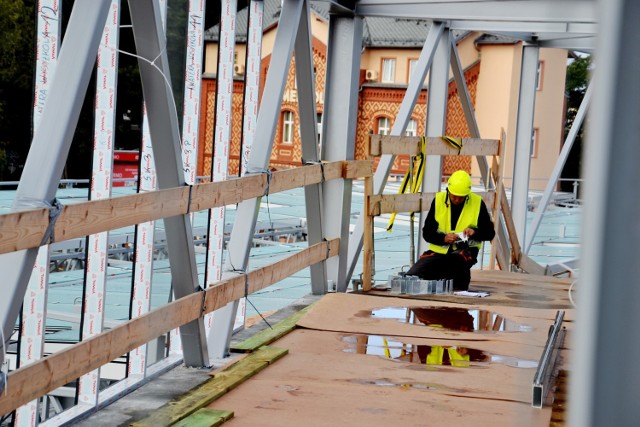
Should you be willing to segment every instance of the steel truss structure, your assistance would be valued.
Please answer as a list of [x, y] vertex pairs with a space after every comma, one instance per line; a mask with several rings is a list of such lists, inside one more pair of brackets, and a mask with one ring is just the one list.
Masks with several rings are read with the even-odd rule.
[[[245, 173], [263, 172], [268, 166], [290, 59], [295, 51], [304, 162], [354, 159], [360, 52], [362, 47], [363, 17], [375, 16], [428, 19], [433, 22], [391, 133], [397, 135], [403, 133], [425, 77], [429, 71], [429, 97], [426, 136], [442, 135], [444, 127], [449, 69], [453, 70], [472, 138], [480, 137], [452, 37], [451, 30], [480, 31], [521, 39], [524, 47], [517, 116], [516, 151], [511, 207], [521, 242], [533, 241], [526, 227], [527, 197], [538, 49], [549, 46], [595, 53], [597, 71], [574, 126], [580, 126], [591, 103], [590, 126], [583, 172], [586, 182], [578, 324], [575, 346], [570, 408], [572, 426], [630, 425], [640, 419], [640, 406], [633, 400], [640, 392], [640, 377], [633, 357], [619, 357], [611, 364], [611, 351], [622, 356], [640, 354], [640, 343], [622, 334], [626, 325], [640, 322], [637, 306], [640, 295], [631, 282], [640, 275], [640, 264], [633, 259], [632, 251], [605, 250], [640, 237], [640, 228], [628, 219], [640, 216], [640, 205], [632, 193], [640, 181], [638, 134], [640, 130], [640, 89], [634, 72], [640, 67], [640, 55], [634, 54], [639, 33], [640, 3], [632, 0], [437, 0], [384, 1], [380, 0], [326, 0], [330, 11], [326, 90], [321, 153], [316, 150], [315, 95], [311, 48], [310, 0], [283, 0], [279, 26], [255, 127]], [[76, 0], [47, 98], [17, 192], [13, 211], [54, 205], [56, 191], [95, 60], [111, 0]], [[183, 173], [180, 130], [169, 79], [160, 4], [158, 0], [129, 0], [148, 118], [159, 189], [188, 185], [194, 181]], [[350, 235], [351, 180], [342, 179], [311, 186], [305, 189], [310, 244], [340, 237], [340, 254], [312, 268], [311, 292], [319, 295], [327, 291], [327, 280], [335, 281], [338, 291], [345, 292], [362, 247], [362, 220]], [[175, 298], [197, 292], [201, 288], [196, 269], [190, 215], [182, 215], [164, 220]], [[38, 248], [0, 255], [0, 267], [4, 275], [4, 290], [0, 305], [3, 335], [2, 356], [17, 319]], [[211, 355], [223, 356], [228, 348], [237, 302], [214, 315], [213, 338], [208, 343], [202, 318], [180, 328], [184, 362], [190, 366], [207, 366]], [[261, 197], [240, 203], [228, 247], [228, 256], [222, 270], [222, 278], [246, 271]], [[438, 190], [441, 166], [438, 158], [429, 158], [423, 188], [428, 191]], [[382, 191], [394, 158], [383, 158], [374, 178], [374, 192]], [[477, 158], [486, 184], [490, 181], [486, 159]], [[577, 128], [570, 133], [566, 146], [571, 146]], [[219, 132], [222, 139], [228, 129]]]

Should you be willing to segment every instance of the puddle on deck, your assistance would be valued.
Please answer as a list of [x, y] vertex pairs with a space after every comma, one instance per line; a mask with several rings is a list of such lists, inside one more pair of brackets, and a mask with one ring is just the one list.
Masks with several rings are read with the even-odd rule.
[[392, 338], [383, 336], [358, 334], [345, 336], [341, 339], [347, 344], [345, 352], [382, 357], [397, 362], [402, 362], [419, 365], [433, 365], [461, 367], [472, 367], [481, 368], [495, 363], [518, 368], [526, 368], [530, 369], [537, 368], [537, 361], [520, 359], [516, 357], [492, 354], [485, 351], [464, 346], [438, 345], [418, 345], [396, 341]]
[[499, 314], [486, 310], [449, 307], [387, 307], [368, 311], [360, 312], [355, 316], [362, 317], [369, 317], [383, 319], [395, 319], [402, 322], [416, 325], [438, 327], [456, 331], [487, 333], [502, 332], [529, 332], [533, 330], [531, 326], [518, 323], [506, 318]]

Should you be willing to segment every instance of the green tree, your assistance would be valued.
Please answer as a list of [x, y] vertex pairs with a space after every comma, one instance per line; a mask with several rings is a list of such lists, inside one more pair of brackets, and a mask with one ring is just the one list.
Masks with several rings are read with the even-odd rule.
[[[565, 140], [575, 120], [578, 110], [586, 92], [592, 64], [592, 60], [590, 56], [581, 56], [573, 59], [567, 67], [565, 87], [566, 105], [566, 116], [564, 132]], [[573, 183], [573, 179], [580, 178], [581, 167], [582, 147], [584, 136], [585, 123], [583, 122], [574, 142], [561, 175], [562, 178], [568, 181], [561, 181], [561, 190], [571, 192], [574, 190]]]
[[11, 0], [0, 0], [0, 159], [0, 180], [13, 180], [19, 177], [20, 167], [26, 157], [31, 137], [31, 119], [34, 53], [33, 49], [35, 13], [35, 1]]

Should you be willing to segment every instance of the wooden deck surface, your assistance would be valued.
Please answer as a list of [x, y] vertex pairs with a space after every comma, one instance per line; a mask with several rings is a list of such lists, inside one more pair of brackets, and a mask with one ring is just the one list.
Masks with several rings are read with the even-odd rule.
[[[484, 299], [455, 296], [393, 296], [386, 292], [327, 294], [298, 321], [296, 329], [269, 345], [289, 350], [287, 354], [210, 404], [207, 408], [233, 412], [234, 416], [224, 424], [231, 426], [306, 426], [549, 426], [552, 415], [551, 401], [542, 410], [531, 407], [533, 376], [558, 308], [565, 310], [566, 344], [570, 343], [574, 314], [568, 295], [571, 280], [496, 271], [473, 271], [471, 290], [486, 290], [492, 294]], [[453, 349], [476, 356], [477, 360], [455, 366], [425, 363], [426, 354], [436, 348]], [[453, 313], [465, 330], [453, 330], [437, 326], [438, 322], [451, 327], [451, 319], [442, 318], [441, 313]], [[412, 316], [408, 322], [384, 314], [403, 310]], [[569, 349], [563, 349], [558, 366], [565, 370]], [[475, 318], [474, 326], [469, 328], [466, 312]], [[494, 331], [495, 325], [505, 327], [514, 331]]]

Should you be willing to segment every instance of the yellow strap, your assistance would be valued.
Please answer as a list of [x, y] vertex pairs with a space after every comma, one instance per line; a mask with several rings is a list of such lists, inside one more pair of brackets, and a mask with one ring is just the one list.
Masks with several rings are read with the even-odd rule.
[[[414, 172], [416, 169], [415, 164], [418, 163], [417, 169], [417, 173], [415, 173], [410, 177], [409, 170], [405, 175], [399, 189], [398, 194], [403, 194], [410, 193], [414, 194], [420, 192], [420, 190], [424, 174], [426, 163], [426, 146], [427, 142], [426, 138], [422, 135], [420, 153], [413, 159], [414, 165]], [[386, 231], [391, 232], [397, 214], [394, 211], [391, 215]], [[410, 217], [412, 221], [414, 217], [414, 212], [411, 212]]]
[[448, 143], [453, 147], [458, 150], [458, 154], [460, 154], [461, 149], [463, 148], [462, 139], [463, 138], [456, 138], [448, 136], [441, 136], [441, 139]]
[[388, 342], [386, 338], [383, 338], [383, 342], [384, 348], [385, 357], [390, 358], [391, 358], [391, 355]]

